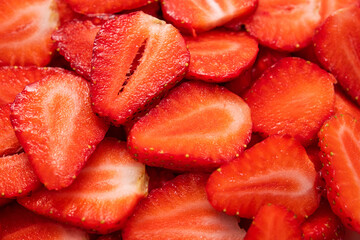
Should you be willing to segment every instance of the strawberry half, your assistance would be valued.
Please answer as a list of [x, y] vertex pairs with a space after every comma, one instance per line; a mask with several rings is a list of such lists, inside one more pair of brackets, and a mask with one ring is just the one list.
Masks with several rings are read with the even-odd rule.
[[251, 149], [247, 150], [237, 159], [225, 164], [211, 175], [206, 188], [208, 196], [210, 202], [217, 210], [225, 212], [230, 215], [235, 215], [246, 218], [252, 218], [263, 205], [270, 203], [282, 205], [290, 209], [301, 219], [313, 213], [319, 205], [319, 195], [316, 190], [317, 174], [313, 164], [307, 155], [305, 150], [295, 139], [291, 138], [274, 135], [255, 145]]
[[210, 171], [221, 165], [222, 163], [230, 161], [240, 154], [250, 139], [251, 129], [252, 125], [250, 117], [250, 111], [247, 105], [241, 98], [222, 87], [202, 82], [186, 82], [172, 90], [166, 98], [165, 98], [145, 116], [136, 123], [131, 130], [128, 137], [128, 147], [135, 158], [148, 165], [178, 170], [189, 170]]
[[359, 26], [360, 18], [360, 7], [356, 6], [351, 7], [339, 10], [327, 18], [323, 25], [318, 29], [314, 37], [315, 52], [321, 64], [335, 76], [339, 83], [354, 100], [360, 105], [360, 30]]
[[176, 28], [171, 25], [144, 13], [140, 12], [136, 12], [126, 15], [122, 15], [115, 19], [109, 20], [104, 24], [95, 38], [92, 62], [92, 83], [91, 91], [94, 111], [100, 115], [109, 119], [116, 125], [124, 123], [140, 111], [144, 110], [153, 100], [163, 94], [177, 82], [183, 78], [186, 69], [189, 63], [189, 53], [186, 48], [184, 40]]
[[11, 126], [10, 115], [10, 104], [6, 104], [8, 105], [0, 106], [0, 127], [1, 131], [0, 138], [0, 156], [4, 156], [6, 155], [13, 154], [20, 151], [22, 148], [16, 136], [12, 124]]
[[206, 196], [205, 187], [208, 175], [196, 174], [184, 174], [168, 182], [161, 188], [153, 190], [146, 199], [139, 203], [133, 215], [128, 221], [123, 230], [123, 240], [141, 240], [145, 239], [152, 240], [163, 240], [167, 239], [178, 240], [191, 240], [196, 239], [219, 240], [242, 240], [246, 232], [238, 226], [237, 219], [215, 210], [209, 203]]
[[129, 1], [125, 0], [118, 1], [120, 0], [104, 0], [100, 1], [96, 0], [65, 0], [70, 6], [73, 10], [79, 13], [84, 14], [88, 14], [111, 13], [116, 13], [124, 10], [128, 10], [137, 8], [151, 3], [151, 1], [147, 0], [133, 0]]
[[185, 78], [190, 79], [197, 79], [212, 82], [224, 82], [237, 77], [254, 63], [258, 52], [258, 43], [244, 32], [231, 32], [220, 30], [215, 30], [201, 34], [196, 37], [185, 37], [186, 43], [191, 55], [189, 68]]
[[333, 83], [336, 81], [333, 76], [320, 68], [316, 65], [298, 58], [283, 58], [266, 71], [252, 86], [244, 96], [245, 101], [247, 102], [251, 110], [253, 125], [253, 131], [262, 133], [266, 136], [276, 134], [293, 136], [304, 145], [308, 145], [313, 142], [324, 121], [332, 115], [334, 106], [334, 88]]
[[288, 210], [285, 207], [269, 204], [261, 207], [258, 212], [245, 236], [244, 240], [301, 240], [301, 233], [300, 222], [292, 212]]
[[332, 209], [341, 219], [345, 226], [356, 231], [360, 231], [360, 210], [359, 206], [360, 192], [360, 181], [358, 177], [360, 173], [360, 166], [359, 162], [360, 150], [360, 123], [348, 114], [340, 114], [335, 116], [325, 122], [319, 133], [320, 144], [321, 150], [325, 153], [325, 157], [321, 158], [323, 162], [324, 166], [322, 175], [325, 179], [327, 187], [327, 196]]
[[67, 71], [58, 69], [41, 80], [26, 87], [16, 98], [11, 107], [11, 121], [16, 134], [41, 182], [49, 189], [58, 189], [66, 187], [70, 185], [76, 177], [89, 156], [94, 150], [96, 146], [104, 137], [108, 127], [105, 123], [94, 114], [91, 108], [88, 83], [82, 78], [74, 75]]
[[350, 100], [340, 88], [335, 88], [335, 113], [347, 113], [351, 115], [355, 118], [359, 120], [360, 120], [360, 107], [354, 102]]
[[55, 30], [59, 23], [59, 17], [57, 11], [55, 2], [52, 0], [13, 0], [11, 1], [1, 1], [0, 4], [0, 65], [31, 65], [44, 66], [50, 61], [53, 50], [53, 43], [51, 40], [51, 33]]
[[105, 138], [98, 146], [94, 153], [91, 156], [87, 164], [80, 173], [72, 185], [64, 189], [57, 191], [50, 191], [44, 188], [32, 194], [31, 196], [18, 199], [18, 202], [25, 207], [42, 215], [83, 228], [89, 231], [96, 232], [103, 234], [119, 230], [133, 210], [138, 201], [147, 194], [147, 186], [148, 182], [144, 165], [135, 161], [126, 150], [126, 144], [115, 139], [111, 138]]

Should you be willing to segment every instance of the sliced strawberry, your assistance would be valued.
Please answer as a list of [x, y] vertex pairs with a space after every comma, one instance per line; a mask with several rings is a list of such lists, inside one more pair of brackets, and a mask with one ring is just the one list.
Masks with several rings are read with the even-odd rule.
[[166, 239], [179, 240], [202, 239], [214, 240], [243, 239], [245, 231], [239, 228], [236, 217], [228, 216], [212, 208], [207, 199], [205, 190], [205, 186], [208, 176], [200, 174], [187, 174], [181, 175], [165, 184], [162, 188], [156, 189], [151, 192], [148, 197], [141, 202], [136, 209], [133, 215], [128, 221], [123, 231], [123, 240], [141, 240], [145, 239], [152, 240]]
[[95, 39], [92, 63], [92, 100], [94, 104], [93, 109], [101, 116], [108, 118], [116, 125], [124, 123], [140, 111], [144, 110], [151, 100], [160, 96], [170, 88], [178, 81], [182, 79], [188, 65], [189, 59], [189, 53], [186, 48], [184, 40], [178, 31], [171, 25], [141, 12], [136, 12], [128, 15], [122, 15], [115, 19], [107, 21], [102, 27]]
[[244, 239], [245, 240], [301, 240], [301, 232], [300, 223], [295, 214], [284, 207], [270, 204], [261, 207], [258, 212], [253, 221]]
[[147, 193], [147, 178], [144, 165], [135, 161], [126, 150], [126, 143], [112, 138], [105, 138], [98, 146], [86, 165], [72, 185], [64, 189], [57, 191], [50, 191], [45, 188], [32, 194], [31, 196], [18, 199], [18, 202], [24, 206], [42, 215], [86, 229], [93, 232], [97, 232], [103, 234], [119, 230], [123, 225], [128, 216], [132, 213], [133, 209], [140, 199], [144, 197]]
[[146, 171], [149, 177], [149, 184], [148, 188], [149, 192], [154, 189], [162, 187], [165, 183], [174, 178], [175, 178], [175, 175], [173, 171], [161, 168], [149, 167], [148, 168], [147, 166]]
[[359, 120], [360, 120], [360, 107], [348, 98], [340, 88], [335, 88], [335, 113], [347, 113], [351, 115], [355, 118]]
[[100, 29], [100, 26], [95, 25], [90, 21], [73, 20], [61, 26], [57, 31], [52, 34], [52, 39], [56, 42], [56, 46], [59, 50], [60, 54], [64, 56], [66, 60], [70, 62], [72, 68], [78, 73], [86, 78], [90, 80], [91, 66], [91, 62], [93, 46], [94, 40], [97, 33]]
[[253, 131], [268, 135], [278, 134], [285, 135], [290, 135], [294, 137], [304, 145], [308, 145], [316, 139], [316, 135], [324, 121], [332, 115], [334, 106], [334, 88], [333, 84], [335, 81], [334, 77], [314, 64], [298, 58], [283, 58], [270, 68], [258, 79], [244, 96], [244, 98], [249, 105], [254, 126]]
[[119, 12], [125, 10], [134, 9], [151, 3], [153, 1], [143, 0], [130, 0], [132, 1], [124, 0], [104, 0], [100, 1], [96, 0], [65, 0], [72, 8], [75, 11], [79, 13], [86, 14], [110, 13], [114, 13]]
[[253, 64], [256, 58], [258, 51], [258, 43], [244, 32], [231, 32], [220, 30], [215, 30], [201, 34], [196, 37], [185, 37], [186, 43], [191, 55], [189, 69], [186, 75], [186, 78], [191, 79], [197, 79], [212, 82], [224, 82], [236, 78]]
[[359, 178], [360, 172], [359, 158], [360, 154], [360, 123], [348, 114], [340, 114], [335, 116], [325, 122], [319, 133], [320, 145], [321, 149], [326, 155], [322, 160], [324, 164], [323, 173], [327, 186], [327, 196], [332, 209], [340, 218], [347, 227], [360, 232], [360, 210], [359, 206], [360, 192], [360, 182]]
[[94, 150], [96, 146], [104, 137], [108, 127], [105, 123], [94, 114], [91, 108], [88, 83], [84, 79], [64, 70], [58, 70], [53, 72], [43, 79], [26, 87], [16, 98], [11, 107], [11, 121], [16, 134], [41, 182], [45, 184], [48, 189], [58, 189], [69, 186], [73, 181], [86, 161], [89, 156]]
[[45, 218], [37, 215], [29, 211], [17, 204], [12, 204], [0, 210], [0, 224], [1, 228], [0, 235], [0, 239], [7, 240], [17, 240], [21, 239], [42, 240], [46, 239], [57, 240], [84, 240], [89, 239], [88, 233], [72, 227], [66, 226], [60, 224]]
[[202, 82], [185, 82], [171, 91], [168, 96], [161, 101], [157, 107], [152, 109], [149, 113], [138, 121], [131, 130], [128, 137], [128, 145], [131, 152], [138, 160], [147, 164], [147, 165], [179, 170], [191, 170], [210, 171], [221, 165], [222, 163], [230, 161], [240, 154], [249, 141], [252, 126], [249, 109], [247, 105], [241, 98], [222, 87]]
[[160, 1], [156, 0], [155, 0], [152, 2], [150, 1], [149, 0], [147, 5], [134, 9], [130, 10], [126, 10], [122, 12], [121, 13], [121, 14], [134, 12], [135, 11], [141, 11], [156, 18], [161, 19], [162, 19], [162, 14], [160, 5]]
[[162, 0], [162, 9], [164, 17], [167, 21], [169, 21], [182, 31], [196, 35], [196, 32], [204, 32], [226, 23], [235, 18], [247, 15], [253, 12], [257, 5], [258, 0], [244, 0], [240, 1], [234, 0], [211, 0], [207, 1], [201, 0], [185, 0], [181, 1], [175, 0]]
[[359, 26], [360, 18], [360, 7], [354, 6], [353, 7], [342, 9], [331, 15], [317, 31], [314, 37], [315, 51], [321, 64], [335, 76], [339, 83], [354, 100], [360, 105], [360, 30]]
[[55, 30], [59, 23], [59, 18], [54, 1], [52, 0], [14, 0], [10, 1], [0, 1], [0, 65], [31, 65], [44, 66], [50, 61], [53, 50], [53, 43], [51, 40], [51, 33]]
[[332, 211], [327, 201], [323, 201], [318, 208], [301, 226], [303, 234], [303, 240], [321, 240], [325, 239], [340, 240], [344, 239], [345, 231], [344, 227], [340, 220]]
[[260, 43], [271, 48], [286, 51], [293, 51], [307, 46], [311, 41], [314, 31], [322, 21], [320, 13], [321, 4], [322, 0], [260, 0], [258, 7], [255, 13], [246, 20], [246, 28], [250, 34], [258, 39]]
[[57, 5], [57, 10], [59, 14], [60, 21], [60, 25], [61, 25], [72, 20], [76, 18], [81, 18], [81, 14], [74, 12], [67, 2], [65, 1], [67, 0], [55, 0], [55, 1]]
[[217, 210], [225, 212], [230, 215], [236, 215], [247, 218], [252, 218], [264, 204], [270, 203], [282, 205], [290, 209], [301, 219], [313, 213], [319, 205], [319, 196], [316, 190], [317, 174], [313, 164], [307, 155], [305, 150], [295, 139], [281, 136], [271, 136], [260, 143], [247, 150], [237, 159], [225, 164], [211, 175], [206, 188], [208, 196], [210, 202]]
[[306, 151], [310, 160], [312, 161], [315, 167], [315, 169], [317, 172], [321, 170], [322, 166], [322, 161], [321, 163], [320, 157], [321, 151], [319, 147], [315, 145], [313, 145], [306, 148]]
[[258, 1], [256, 1], [256, 7], [255, 7], [245, 15], [243, 15], [239, 17], [235, 18], [228, 22], [224, 25], [225, 28], [230, 30], [233, 31], [240, 31], [245, 29], [244, 26], [245, 21], [253, 14], [254, 14], [257, 8]]
[[349, 7], [353, 5], [360, 4], [360, 1], [358, 0], [330, 0], [332, 1], [326, 0], [322, 0], [321, 15], [323, 19], [325, 19], [337, 10]]
[[306, 47], [298, 51], [293, 53], [293, 56], [297, 57], [302, 58], [305, 60], [311, 61], [313, 63], [320, 65], [320, 62], [319, 62], [315, 52], [314, 44], [312, 43]]
[[232, 92], [240, 96], [242, 96], [250, 87], [253, 82], [252, 75], [252, 69], [247, 69], [249, 70], [245, 70], [241, 75], [234, 79], [225, 83], [224, 86], [225, 87]]
[[0, 138], [0, 157], [6, 155], [13, 154], [20, 151], [22, 148], [15, 134], [15, 132], [11, 124], [10, 117], [10, 104], [6, 104], [8, 105], [0, 106], [0, 127], [1, 131]]

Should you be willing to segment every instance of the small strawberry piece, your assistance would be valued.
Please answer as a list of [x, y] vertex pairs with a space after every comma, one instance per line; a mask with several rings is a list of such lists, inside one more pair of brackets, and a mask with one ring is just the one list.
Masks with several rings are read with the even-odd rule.
[[348, 98], [340, 88], [335, 88], [335, 113], [347, 113], [351, 115], [355, 118], [359, 120], [360, 120], [360, 107]]
[[270, 203], [282, 205], [290, 209], [301, 219], [313, 213], [319, 205], [319, 196], [316, 190], [317, 174], [313, 164], [308, 157], [304, 148], [293, 138], [278, 136], [274, 135], [255, 145], [251, 149], [247, 150], [237, 159], [225, 164], [211, 175], [206, 188], [208, 196], [210, 202], [217, 210], [225, 212], [230, 215], [235, 215], [246, 218], [252, 218], [263, 205]]
[[354, 6], [348, 8], [342, 9], [329, 16], [321, 27], [317, 29], [317, 31], [314, 37], [315, 52], [321, 64], [335, 76], [339, 83], [354, 100], [360, 105], [360, 30], [359, 26], [360, 18], [360, 7]]
[[292, 212], [283, 207], [275, 205], [269, 204], [260, 208], [251, 225], [244, 239], [245, 240], [301, 240], [301, 233], [300, 222]]
[[129, 216], [140, 199], [146, 196], [148, 182], [144, 165], [135, 161], [126, 150], [126, 143], [112, 138], [106, 138], [100, 143], [95, 151], [91, 156], [87, 164], [77, 177], [73, 184], [66, 188], [58, 191], [50, 191], [44, 188], [32, 194], [31, 196], [18, 199], [18, 202], [27, 208], [42, 215], [83, 228], [89, 231], [104, 234], [118, 230], [122, 227], [125, 221]]
[[258, 45], [256, 41], [245, 32], [231, 32], [220, 30], [215, 30], [201, 34], [196, 37], [185, 37], [186, 43], [191, 55], [189, 69], [186, 75], [186, 79], [196, 79], [211, 82], [224, 82], [236, 78], [253, 64], [256, 58], [258, 51]]
[[359, 207], [360, 191], [360, 179], [359, 181], [360, 169], [359, 159], [360, 153], [360, 123], [349, 115], [347, 113], [336, 115], [329, 120], [325, 122], [319, 133], [320, 144], [321, 150], [325, 153], [325, 157], [321, 158], [323, 162], [324, 166], [322, 175], [325, 179], [327, 187], [327, 196], [332, 209], [336, 215], [340, 217], [345, 226], [356, 231], [360, 231], [360, 211]]
[[211, 171], [223, 163], [231, 160], [240, 154], [250, 139], [252, 125], [250, 115], [250, 111], [247, 105], [241, 98], [222, 87], [202, 82], [186, 82], [172, 90], [166, 98], [165, 98], [145, 116], [136, 123], [131, 130], [128, 137], [128, 145], [130, 150], [134, 157], [148, 165], [178, 170], [190, 170]]
[[174, 178], [175, 178], [175, 175], [173, 171], [161, 168], [149, 167], [148, 168], [147, 166], [146, 171], [149, 177], [149, 184], [148, 188], [149, 192], [154, 189], [162, 187], [165, 183]]
[[304, 145], [308, 145], [313, 142], [324, 121], [332, 115], [334, 106], [334, 88], [333, 83], [336, 81], [332, 75], [321, 69], [316, 65], [298, 58], [283, 58], [270, 68], [258, 79], [244, 96], [251, 110], [252, 120], [254, 125], [253, 131], [262, 133], [266, 136], [275, 134], [288, 135], [293, 136]]
[[65, 0], [70, 6], [74, 11], [83, 14], [88, 14], [111, 13], [116, 13], [124, 10], [128, 10], [137, 8], [145, 5], [151, 3], [151, 1], [145, 0], [130, 0], [132, 1], [124, 0], [104, 0], [100, 1], [96, 0]]
[[67, 0], [55, 0], [57, 6], [57, 10], [59, 14], [60, 21], [60, 25], [61, 25], [72, 20], [76, 18], [81, 18], [82, 16], [81, 14], [74, 12], [67, 2], [65, 1]]
[[178, 240], [207, 239], [208, 240], [226, 240], [230, 239], [237, 240], [243, 239], [245, 232], [243, 229], [239, 228], [237, 220], [235, 217], [228, 216], [223, 213], [215, 211], [209, 203], [206, 196], [205, 187], [208, 175], [198, 174], [189, 174], [181, 175], [165, 184], [162, 188], [156, 189], [151, 192], [147, 198], [140, 202], [133, 215], [128, 221], [123, 231], [123, 240], [141, 240], [145, 239], [152, 240], [163, 240], [167, 239]]
[[11, 114], [10, 118], [16, 134], [41, 182], [45, 184], [48, 189], [59, 189], [69, 186], [77, 175], [89, 156], [94, 150], [96, 146], [104, 137], [108, 127], [105, 123], [94, 114], [91, 108], [88, 83], [83, 79], [67, 71], [58, 69], [50, 74], [45, 78], [37, 82], [27, 86], [16, 98], [11, 107]]
[[311, 41], [314, 32], [322, 20], [320, 13], [320, 9], [322, 0], [260, 0], [258, 7], [255, 13], [246, 20], [246, 28], [250, 34], [258, 39], [260, 43], [274, 49], [286, 51], [294, 51], [308, 45]]
[[64, 56], [66, 60], [70, 62], [72, 68], [74, 68], [76, 72], [83, 76], [90, 81], [91, 66], [91, 62], [93, 47], [94, 40], [97, 33], [100, 29], [100, 26], [95, 25], [89, 20], [84, 21], [78, 20], [73, 20], [61, 26], [57, 31], [52, 34], [52, 39], [56, 42], [56, 46], [59, 50], [60, 54]]
[[340, 240], [344, 239], [345, 231], [344, 227], [340, 220], [332, 211], [327, 201], [323, 201], [318, 208], [301, 226], [303, 234], [303, 240], [323, 240], [325, 239]]
[[244, 0], [240, 1], [234, 0], [211, 0], [207, 1], [201, 0], [185, 0], [181, 1], [175, 0], [163, 0], [161, 4], [164, 18], [168, 21], [175, 25], [179, 29], [187, 33], [191, 33], [195, 36], [197, 32], [204, 32], [226, 23], [235, 18], [247, 15], [253, 12], [257, 5], [258, 0]]
[[298, 51], [293, 53], [293, 56], [297, 57], [302, 58], [305, 60], [311, 61], [313, 63], [320, 65], [320, 62], [319, 62], [315, 52], [315, 48], [313, 42], [306, 47]]
[[31, 65], [44, 66], [50, 61], [53, 48], [53, 43], [51, 40], [51, 33], [55, 30], [59, 23], [59, 19], [54, 0], [13, 0], [11, 1], [1, 1], [0, 6], [0, 65]]
[[0, 138], [0, 157], [6, 155], [13, 154], [20, 151], [22, 148], [16, 136], [10, 120], [10, 104], [6, 104], [8, 105], [0, 106], [0, 127], [1, 131]]
[[320, 171], [322, 167], [322, 163], [320, 159], [320, 157], [321, 151], [319, 147], [315, 145], [313, 145], [306, 148], [307, 155], [308, 153], [309, 158], [313, 163], [315, 167], [315, 169], [318, 173]]
[[0, 239], [5, 240], [20, 240], [18, 239], [27, 240], [42, 240], [46, 239], [57, 240], [89, 240], [89, 237], [87, 233], [78, 229], [60, 224], [45, 218], [37, 215], [16, 204], [12, 204], [0, 210], [0, 224], [1, 228], [0, 235]]
[[240, 96], [242, 96], [250, 87], [253, 82], [252, 75], [252, 69], [247, 69], [249, 70], [245, 70], [241, 75], [234, 79], [225, 83], [224, 86], [225, 87], [232, 92]]
[[102, 27], [95, 39], [92, 62], [92, 73], [91, 77], [93, 82], [91, 90], [94, 111], [100, 115], [109, 119], [116, 125], [122, 124], [144, 109], [150, 104], [152, 100], [162, 95], [178, 81], [182, 79], [189, 63], [189, 53], [186, 47], [184, 40], [176, 28], [171, 25], [144, 13], [140, 12], [136, 12], [128, 15], [122, 15], [115, 19], [107, 21]]

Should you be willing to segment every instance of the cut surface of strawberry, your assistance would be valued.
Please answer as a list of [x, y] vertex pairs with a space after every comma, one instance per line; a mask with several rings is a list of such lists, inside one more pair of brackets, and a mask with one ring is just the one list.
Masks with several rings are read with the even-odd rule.
[[0, 50], [1, 54], [0, 59], [0, 65], [22, 65], [20, 66], [28, 65], [45, 66], [50, 60], [53, 49], [53, 43], [51, 39], [51, 33], [55, 30], [59, 23], [59, 17], [57, 11], [55, 2], [52, 0], [14, 0], [10, 1], [2, 1], [0, 4]]
[[67, 71], [58, 69], [39, 81], [27, 86], [16, 98], [11, 107], [11, 113], [10, 118], [16, 134], [41, 182], [49, 189], [58, 189], [66, 187], [72, 183], [89, 156], [94, 150], [97, 144], [102, 140], [106, 133], [108, 126], [92, 112], [88, 84], [84, 79], [73, 74]]
[[360, 3], [360, 1], [358, 0], [334, 0], [330, 1], [326, 0], [322, 0], [321, 15], [324, 20], [332, 14], [337, 10], [344, 8], [350, 7]]
[[257, 6], [258, 0], [244, 0], [240, 1], [234, 0], [184, 0], [180, 2], [176, 0], [163, 0], [161, 4], [164, 18], [178, 28], [187, 33], [190, 33], [196, 36], [196, 32], [204, 32], [224, 24], [235, 18], [252, 13]]
[[246, 232], [239, 227], [236, 218], [217, 211], [210, 205], [206, 197], [205, 186], [208, 176], [209, 175], [197, 174], [192, 173], [178, 176], [178, 177], [168, 182], [161, 188], [153, 190], [146, 199], [140, 202], [133, 215], [128, 221], [123, 231], [123, 240], [140, 240], [144, 239], [155, 240], [167, 240], [165, 239], [180, 240], [205, 239], [212, 240], [242, 240]]
[[6, 104], [8, 105], [0, 106], [0, 127], [1, 131], [0, 138], [0, 157], [6, 155], [13, 154], [20, 151], [22, 148], [15, 134], [15, 132], [12, 125], [11, 126], [10, 115], [10, 104]]
[[358, 105], [350, 99], [348, 97], [340, 88], [335, 88], [335, 113], [347, 113], [351, 115], [355, 118], [359, 120], [360, 120], [360, 106]]
[[92, 83], [91, 91], [94, 111], [100, 115], [109, 119], [116, 125], [121, 124], [129, 120], [136, 114], [145, 109], [147, 105], [151, 104], [152, 100], [162, 95], [178, 81], [182, 79], [189, 63], [189, 53], [187, 49], [183, 38], [175, 27], [151, 16], [140, 12], [137, 12], [125, 15], [122, 15], [115, 19], [107, 21], [102, 27], [95, 39], [92, 62]]
[[302, 235], [300, 225], [300, 221], [296, 217], [296, 215], [284, 207], [271, 204], [269, 204], [261, 207], [258, 212], [245, 236], [244, 240], [300, 240]]
[[31, 196], [18, 199], [18, 202], [27, 208], [42, 215], [86, 229], [90, 231], [103, 234], [119, 230], [123, 225], [128, 216], [132, 213], [133, 209], [140, 199], [144, 197], [147, 193], [147, 186], [148, 182], [144, 165], [135, 161], [126, 150], [126, 143], [117, 140], [113, 138], [105, 138], [98, 146], [86, 165], [82, 170], [73, 184], [66, 188], [58, 191], [50, 191], [45, 188], [32, 194]]
[[134, 157], [148, 165], [179, 170], [188, 170], [211, 171], [223, 163], [231, 160], [241, 153], [250, 139], [252, 123], [248, 106], [240, 97], [221, 87], [207, 83], [193, 81], [195, 82], [186, 82], [175, 88], [154, 108], [145, 116], [136, 123], [131, 130], [128, 137], [128, 146]]
[[149, 1], [151, 4], [151, 1], [147, 0], [136, 0], [126, 1], [120, 0], [122, 1], [116, 0], [104, 0], [100, 1], [96, 0], [65, 0], [72, 8], [75, 11], [82, 14], [88, 14], [111, 13], [116, 13], [124, 10], [128, 10], [133, 9], [149, 4]]
[[230, 215], [235, 215], [246, 218], [252, 218], [263, 205], [271, 203], [285, 206], [291, 210], [301, 219], [313, 213], [319, 205], [319, 195], [316, 190], [317, 174], [313, 164], [307, 155], [305, 150], [296, 140], [292, 138], [274, 135], [255, 145], [240, 155], [238, 159], [232, 161], [222, 166], [210, 176], [206, 189], [210, 203], [218, 210], [225, 212]]
[[327, 187], [327, 196], [332, 209], [340, 218], [346, 227], [350, 228], [356, 231], [360, 231], [360, 211], [359, 207], [360, 191], [360, 179], [359, 181], [360, 169], [359, 159], [360, 153], [360, 123], [350, 115], [346, 114], [338, 114], [325, 122], [319, 133], [320, 146], [325, 155], [322, 159], [324, 166], [322, 175], [325, 179]]
[[349, 95], [360, 105], [360, 30], [359, 26], [360, 18], [360, 5], [342, 9], [337, 11], [332, 15], [328, 17], [324, 23], [318, 28], [313, 40], [315, 45], [315, 52], [321, 64], [335, 76], [339, 83], [347, 93]]
[[245, 101], [247, 102], [251, 110], [253, 125], [253, 131], [262, 133], [267, 136], [275, 134], [288, 135], [293, 136], [304, 145], [308, 145], [313, 142], [324, 121], [332, 115], [334, 107], [334, 88], [333, 83], [336, 81], [334, 77], [316, 65], [298, 58], [283, 58], [266, 71], [252, 86], [244, 96]]
[[237, 77], [254, 63], [258, 52], [258, 45], [256, 41], [244, 32], [231, 32], [220, 30], [216, 30], [200, 34], [196, 37], [185, 37], [186, 43], [191, 55], [189, 68], [185, 78], [190, 79], [196, 79], [211, 82], [224, 82]]

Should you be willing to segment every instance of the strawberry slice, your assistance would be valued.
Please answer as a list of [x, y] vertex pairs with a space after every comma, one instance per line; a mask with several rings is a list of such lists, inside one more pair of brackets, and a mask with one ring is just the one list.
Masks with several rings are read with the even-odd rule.
[[86, 78], [90, 80], [91, 66], [91, 62], [93, 46], [94, 40], [97, 33], [100, 29], [100, 26], [95, 25], [89, 20], [84, 21], [78, 20], [73, 20], [63, 25], [56, 31], [52, 35], [52, 39], [56, 42], [56, 46], [59, 50], [60, 54], [64, 56], [66, 60], [70, 62], [72, 68], [78, 73]]
[[260, 43], [271, 48], [286, 51], [293, 51], [307, 46], [311, 41], [314, 32], [322, 20], [320, 13], [320, 11], [322, 0], [260, 0], [256, 12], [246, 20], [246, 28], [250, 34], [258, 39]]
[[147, 105], [151, 104], [152, 99], [157, 98], [163, 94], [177, 82], [182, 79], [189, 62], [189, 53], [186, 48], [184, 40], [176, 28], [171, 25], [144, 13], [140, 12], [136, 12], [128, 15], [122, 15], [115, 19], [107, 21], [102, 27], [95, 39], [94, 46], [92, 64], [92, 85], [91, 90], [94, 111], [100, 115], [109, 119], [116, 125], [122, 124], [141, 111], [145, 109]]
[[325, 19], [337, 10], [349, 7], [353, 5], [360, 4], [360, 0], [334, 0], [330, 1], [326, 0], [322, 0], [321, 15], [323, 19]]
[[351, 115], [355, 118], [359, 120], [360, 120], [360, 108], [359, 106], [354, 103], [356, 102], [351, 101], [340, 88], [335, 88], [335, 113], [347, 113]]
[[22, 239], [41, 240], [45, 239], [58, 240], [85, 240], [90, 238], [87, 233], [81, 230], [71, 227], [60, 224], [45, 218], [37, 215], [16, 204], [12, 204], [0, 210], [0, 222], [1, 228], [0, 235], [0, 239], [7, 240], [17, 240]]
[[13, 154], [20, 151], [22, 148], [16, 136], [10, 120], [10, 104], [6, 104], [8, 105], [0, 106], [0, 127], [1, 131], [0, 138], [0, 156], [4, 156], [6, 155]]
[[354, 100], [360, 105], [360, 30], [359, 26], [360, 18], [360, 7], [354, 6], [348, 8], [342, 9], [331, 15], [317, 31], [314, 37], [315, 52], [321, 64], [335, 76], [339, 83]]
[[67, 2], [65, 1], [67, 0], [55, 0], [57, 6], [57, 10], [59, 14], [60, 24], [61, 25], [72, 20], [76, 18], [81, 18], [82, 16], [81, 14], [74, 12]]
[[147, 167], [146, 170], [147, 173], [149, 177], [149, 184], [148, 189], [149, 193], [153, 189], [162, 187], [165, 183], [174, 178], [175, 178], [175, 175], [173, 171], [167, 169], [151, 167]]
[[236, 215], [247, 218], [252, 218], [264, 204], [270, 203], [282, 205], [290, 209], [301, 219], [313, 213], [319, 205], [319, 195], [316, 190], [317, 174], [313, 164], [308, 157], [304, 148], [293, 138], [278, 136], [274, 135], [255, 145], [251, 149], [247, 150], [237, 159], [225, 164], [211, 175], [207, 184], [207, 192], [210, 203], [218, 210], [225, 212], [230, 215]]
[[327, 196], [332, 209], [340, 218], [347, 227], [360, 232], [360, 211], [359, 207], [360, 191], [360, 182], [359, 178], [360, 172], [359, 158], [360, 154], [360, 123], [348, 114], [340, 114], [335, 116], [325, 122], [319, 133], [320, 144], [321, 150], [325, 153], [325, 157], [321, 158], [323, 162], [324, 166], [322, 175], [325, 179], [327, 187]]
[[59, 17], [56, 10], [56, 6], [53, 0], [13, 0], [11, 1], [1, 1], [0, 4], [0, 65], [30, 65], [45, 66], [50, 60], [53, 49], [53, 43], [51, 40], [51, 33], [55, 30], [59, 23]]
[[48, 189], [58, 189], [66, 187], [72, 183], [89, 156], [94, 150], [96, 146], [103, 138], [108, 128], [106, 124], [93, 113], [90, 100], [88, 83], [83, 79], [67, 71], [58, 69], [43, 79], [26, 87], [16, 98], [11, 107], [11, 121], [16, 134], [41, 182], [45, 184]]
[[122, 1], [116, 0], [104, 0], [100, 1], [96, 0], [65, 0], [70, 6], [74, 11], [83, 14], [87, 14], [110, 13], [116, 13], [124, 10], [128, 10], [133, 9], [149, 4], [153, 1], [145, 0], [134, 0], [128, 1], [120, 0]]
[[247, 91], [250, 87], [254, 81], [253, 82], [252, 75], [252, 69], [247, 69], [249, 70], [246, 70], [238, 77], [232, 80], [225, 83], [224, 86], [225, 87], [232, 92], [240, 96], [247, 92]]
[[191, 170], [210, 171], [221, 165], [222, 163], [230, 161], [240, 154], [250, 139], [251, 129], [252, 125], [248, 106], [241, 98], [222, 87], [202, 82], [185, 82], [170, 92], [168, 96], [161, 101], [157, 107], [152, 109], [149, 113], [138, 121], [131, 130], [128, 137], [128, 145], [131, 152], [135, 158], [148, 165], [178, 170]]
[[96, 232], [103, 234], [119, 230], [123, 225], [128, 216], [132, 213], [133, 209], [140, 199], [146, 196], [148, 180], [145, 171], [145, 166], [135, 161], [126, 150], [126, 143], [117, 140], [113, 138], [105, 138], [98, 146], [86, 165], [72, 185], [64, 189], [57, 191], [50, 191], [44, 188], [32, 194], [31, 196], [18, 199], [18, 202], [27, 208], [42, 215], [83, 228], [89, 231]]
[[162, 9], [164, 18], [178, 28], [187, 33], [191, 33], [195, 36], [197, 32], [204, 32], [226, 23], [235, 18], [248, 15], [253, 12], [257, 5], [258, 0], [244, 0], [240, 1], [234, 0], [210, 0], [206, 1], [200, 0], [185, 0], [181, 1], [175, 0], [162, 0]]
[[275, 134], [288, 135], [293, 136], [304, 145], [308, 145], [313, 142], [323, 122], [332, 115], [334, 106], [334, 88], [333, 83], [336, 81], [333, 76], [321, 69], [316, 65], [298, 58], [283, 58], [266, 71], [253, 85], [244, 96], [245, 101], [247, 102], [251, 110], [252, 120], [254, 125], [253, 131], [262, 133], [266, 136]]
[[239, 227], [236, 217], [228, 216], [213, 209], [209, 203], [206, 196], [205, 187], [208, 176], [201, 174], [192, 174], [181, 175], [165, 184], [162, 188], [156, 189], [151, 192], [148, 197], [141, 202], [136, 209], [133, 215], [128, 221], [123, 231], [123, 240], [141, 240], [146, 239], [150, 240], [167, 239], [177, 240], [192, 239], [225, 240], [229, 239], [236, 240], [244, 239], [245, 231]]
[[244, 32], [231, 32], [220, 30], [215, 30], [201, 34], [196, 37], [185, 37], [186, 43], [191, 55], [189, 69], [186, 75], [186, 78], [191, 79], [197, 79], [212, 82], [223, 82], [228, 81], [237, 77], [254, 63], [258, 52], [258, 43]]
[[270, 204], [261, 207], [258, 212], [253, 221], [244, 239], [245, 240], [301, 240], [301, 232], [300, 223], [295, 214], [284, 207]]

